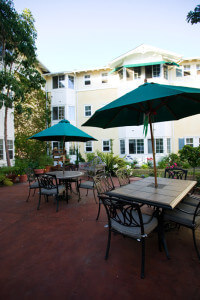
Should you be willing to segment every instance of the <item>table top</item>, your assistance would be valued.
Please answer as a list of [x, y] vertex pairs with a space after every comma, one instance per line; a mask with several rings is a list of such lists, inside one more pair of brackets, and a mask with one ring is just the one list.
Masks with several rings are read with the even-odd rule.
[[142, 179], [131, 183], [125, 186], [123, 186], [112, 191], [105, 193], [111, 196], [121, 197], [127, 200], [135, 201], [146, 204], [162, 208], [173, 209], [191, 190], [195, 186], [197, 182], [188, 180], [182, 180], [163, 178], [157, 178], [158, 182], [158, 186], [156, 189], [154, 183], [155, 182], [154, 177], [147, 177], [149, 178]]
[[80, 171], [63, 171], [65, 172], [61, 171], [54, 171], [46, 173], [48, 176], [48, 174], [50, 175], [54, 175], [59, 179], [67, 179], [83, 176], [84, 174], [84, 173]]

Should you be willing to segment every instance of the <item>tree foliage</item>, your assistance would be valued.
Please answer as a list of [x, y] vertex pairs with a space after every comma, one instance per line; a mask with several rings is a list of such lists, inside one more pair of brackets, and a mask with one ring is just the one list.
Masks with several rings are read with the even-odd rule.
[[187, 15], [186, 19], [189, 24], [189, 21], [192, 25], [195, 24], [199, 23], [200, 21], [200, 5], [197, 5], [194, 10], [195, 11], [190, 11]]
[[2, 66], [0, 69], [0, 110], [3, 106], [5, 108], [4, 123], [4, 136], [7, 160], [7, 164], [10, 165], [7, 143], [7, 121], [8, 109], [13, 107], [13, 103], [17, 113], [26, 113], [31, 114], [31, 108], [27, 107], [23, 105], [27, 97], [32, 91], [39, 90], [45, 82], [41, 75], [37, 69], [36, 47], [35, 43], [37, 35], [34, 25], [34, 19], [31, 13], [28, 9], [24, 10], [21, 14], [18, 14], [14, 7], [12, 0], [1, 0], [0, 11], [0, 53]]
[[179, 149], [180, 158], [184, 160], [184, 159], [188, 161], [190, 165], [193, 169], [193, 178], [195, 174], [195, 168], [199, 166], [200, 166], [200, 146], [198, 147], [192, 147], [188, 145], [185, 145], [180, 151]]

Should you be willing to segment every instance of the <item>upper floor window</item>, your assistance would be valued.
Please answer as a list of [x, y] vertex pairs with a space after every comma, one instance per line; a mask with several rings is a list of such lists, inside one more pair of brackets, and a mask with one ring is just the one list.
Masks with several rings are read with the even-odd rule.
[[184, 76], [188, 76], [191, 75], [190, 69], [190, 65], [184, 65]]
[[52, 115], [52, 119], [55, 120], [61, 120], [65, 118], [65, 107], [63, 106], [59, 107], [53, 107]]
[[85, 144], [85, 152], [93, 152], [93, 145], [92, 141], [87, 141]]
[[125, 154], [125, 140], [120, 140], [120, 154]]
[[186, 138], [186, 145], [188, 145], [192, 147], [193, 147], [193, 138]]
[[108, 83], [108, 73], [102, 73], [101, 75], [102, 79], [101, 80], [102, 84], [107, 83]]
[[102, 148], [103, 152], [109, 152], [111, 149], [111, 145], [110, 140], [104, 140], [103, 143], [103, 148], [102, 146], [103, 150]]
[[182, 77], [183, 76], [183, 72], [181, 68], [176, 68], [176, 77]]
[[144, 139], [130, 139], [129, 142], [129, 154], [143, 154], [144, 152]]
[[3, 160], [3, 139], [0, 139], [0, 160]]
[[167, 81], [168, 79], [168, 67], [164, 65], [163, 67], [164, 77]]
[[148, 65], [150, 66], [146, 66], [145, 69], [145, 76], [146, 78], [150, 78], [155, 77], [153, 78], [158, 77], [160, 77], [160, 65]]
[[74, 89], [74, 76], [68, 75], [68, 88]]
[[134, 72], [134, 79], [142, 78], [141, 77], [141, 67], [135, 67], [133, 68]]
[[91, 116], [92, 114], [91, 109], [91, 105], [85, 105], [84, 108], [84, 116], [87, 117]]
[[153, 65], [153, 77], [160, 77], [160, 65]]
[[84, 78], [84, 84], [86, 85], [90, 85], [91, 84], [90, 75], [85, 75]]
[[65, 75], [61, 75], [57, 76], [54, 76], [53, 79], [53, 89], [62, 88], [66, 87], [65, 86]]
[[196, 65], [197, 75], [200, 75], [200, 64], [198, 64]]
[[12, 159], [13, 159], [13, 140], [8, 140], [7, 143], [8, 141], [8, 146], [9, 158]]

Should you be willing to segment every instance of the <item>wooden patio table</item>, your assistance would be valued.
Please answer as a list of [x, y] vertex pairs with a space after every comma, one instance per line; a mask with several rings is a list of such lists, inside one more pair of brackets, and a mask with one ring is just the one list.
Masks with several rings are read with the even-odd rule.
[[163, 178], [158, 178], [158, 186], [159, 187], [155, 188], [154, 181], [154, 177], [147, 177], [147, 178], [137, 181], [131, 183], [106, 193], [104, 194], [111, 196], [119, 197], [129, 201], [133, 201], [157, 207], [157, 208], [172, 209], [189, 193], [196, 184], [196, 181], [184, 180], [173, 179]]

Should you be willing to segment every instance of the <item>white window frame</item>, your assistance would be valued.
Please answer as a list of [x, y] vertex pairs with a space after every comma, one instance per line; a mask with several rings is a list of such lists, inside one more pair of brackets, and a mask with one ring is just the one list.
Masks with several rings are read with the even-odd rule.
[[103, 84], [107, 84], [108, 82], [108, 72], [104, 72], [102, 73], [101, 74], [101, 83]]
[[13, 140], [7, 140], [8, 147], [9, 157], [11, 159], [15, 158], [14, 157], [14, 144]]
[[85, 76], [84, 74], [84, 85], [86, 86], [91, 85], [91, 75], [90, 74], [86, 74]]
[[164, 152], [164, 143], [163, 138], [159, 138], [155, 139], [155, 145], [156, 151], [155, 152], [159, 154], [163, 154]]
[[171, 145], [171, 138], [167, 138], [167, 153], [171, 153], [171, 148], [172, 150]]
[[[120, 153], [121, 155], [125, 155], [126, 152], [126, 148], [125, 139], [120, 139]], [[124, 151], [122, 151], [123, 148]]]
[[[145, 153], [144, 148], [144, 139], [143, 139], [137, 138], [139, 139], [129, 139], [129, 154], [143, 154]], [[130, 153], [130, 140], [131, 142], [132, 140], [135, 147], [135, 153], [134, 151]], [[139, 145], [140, 141], [143, 141], [143, 151], [140, 150], [141, 145]]]
[[194, 138], [190, 137], [186, 137], [188, 138], [185, 138], [185, 145], [190, 145], [188, 146], [194, 147]]
[[[102, 152], [110, 152], [111, 150], [111, 143], [110, 139], [106, 139], [108, 140], [102, 140]], [[104, 147], [109, 147], [109, 150], [104, 150]], [[103, 145], [106, 143], [108, 143], [108, 145]]]
[[[85, 153], [93, 153], [93, 142], [92, 141], [89, 141], [85, 142]], [[87, 148], [91, 148], [91, 150], [87, 150]]]
[[[54, 121], [58, 121], [64, 119], [65, 119], [65, 106], [53, 106], [52, 109], [52, 120]], [[55, 120], [54, 115], [54, 109], [57, 108], [58, 110], [57, 114], [57, 118]], [[62, 110], [63, 112], [61, 116], [61, 114]]]
[[[52, 77], [52, 89], [65, 88], [65, 76], [63, 73], [63, 75], [59, 75], [55, 76]], [[54, 78], [57, 78], [57, 87], [54, 87], [53, 82], [54, 84]], [[63, 81], [64, 83], [64, 84], [62, 83]]]
[[[92, 106], [88, 104], [86, 105], [84, 105], [84, 117], [90, 117], [92, 114]], [[88, 114], [89, 110], [86, 110], [87, 107], [90, 107], [90, 114], [89, 112]]]

